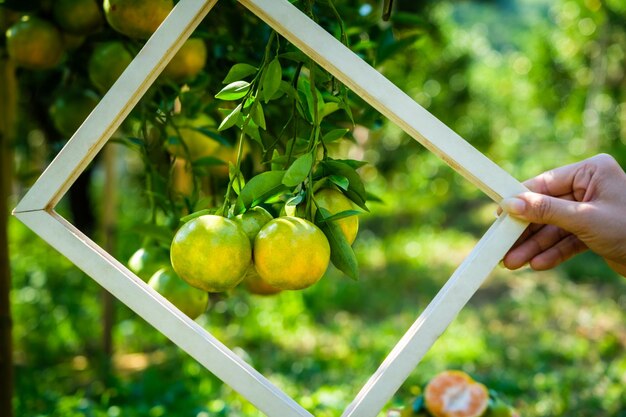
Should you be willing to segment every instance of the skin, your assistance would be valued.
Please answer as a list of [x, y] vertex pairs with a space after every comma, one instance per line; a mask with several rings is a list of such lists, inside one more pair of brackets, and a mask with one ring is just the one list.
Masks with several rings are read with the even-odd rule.
[[626, 277], [626, 174], [613, 157], [605, 154], [600, 154], [583, 161], [551, 170], [523, 183], [532, 191], [502, 201], [501, 206], [504, 211], [515, 217], [532, 223], [529, 227], [503, 259], [504, 265], [510, 269], [517, 269], [527, 264], [535, 270], [546, 270], [554, 267], [577, 254], [589, 250], [604, 258], [610, 267], [620, 274]]

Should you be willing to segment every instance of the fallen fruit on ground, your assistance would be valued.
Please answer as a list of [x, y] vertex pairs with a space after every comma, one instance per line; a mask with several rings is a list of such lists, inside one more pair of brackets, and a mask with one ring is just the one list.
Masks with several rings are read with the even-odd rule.
[[28, 69], [41, 70], [54, 68], [60, 63], [64, 53], [64, 42], [60, 31], [51, 23], [42, 19], [30, 16], [25, 16], [19, 21], [11, 26], [6, 32], [6, 46], [8, 55], [14, 60], [17, 65]]
[[132, 38], [141, 39], [148, 39], [160, 25], [173, 8], [173, 0], [104, 0], [103, 6], [106, 19], [110, 26], [118, 32]]
[[150, 279], [148, 284], [163, 296], [191, 319], [195, 319], [205, 312], [208, 306], [209, 300], [208, 293], [193, 287], [188, 284], [177, 275], [172, 268], [169, 267], [158, 270]]
[[216, 215], [203, 215], [187, 222], [178, 230], [172, 241], [170, 255], [171, 263], [176, 273], [190, 285], [208, 292], [217, 292], [226, 291], [233, 288], [242, 281], [251, 262], [251, 249], [248, 237], [239, 225], [232, 220]]
[[484, 385], [473, 380], [470, 376], [463, 372], [453, 370], [451, 371], [445, 371], [432, 378], [425, 388], [424, 395], [425, 406], [430, 413], [435, 417], [479, 417], [483, 415], [487, 409], [489, 399], [488, 390]]
[[[355, 210], [355, 207], [351, 200], [338, 190], [330, 188], [324, 188], [315, 193], [315, 202], [321, 207], [327, 210], [333, 215], [344, 211]], [[359, 220], [357, 215], [353, 215], [336, 220], [336, 223], [340, 228], [349, 244], [352, 244], [356, 238], [358, 231]]]
[[286, 216], [273, 219], [261, 228], [254, 242], [254, 260], [257, 271], [263, 280], [273, 287], [286, 290], [293, 290], [302, 289], [314, 284], [323, 276], [328, 266], [330, 258], [330, 246], [323, 232], [311, 222], [297, 217]]

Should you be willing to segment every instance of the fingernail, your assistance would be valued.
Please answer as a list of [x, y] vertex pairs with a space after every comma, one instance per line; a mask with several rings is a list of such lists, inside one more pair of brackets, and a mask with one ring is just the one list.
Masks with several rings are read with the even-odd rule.
[[504, 211], [510, 214], [515, 215], [523, 214], [526, 209], [526, 202], [518, 198], [508, 198], [503, 200], [500, 205]]

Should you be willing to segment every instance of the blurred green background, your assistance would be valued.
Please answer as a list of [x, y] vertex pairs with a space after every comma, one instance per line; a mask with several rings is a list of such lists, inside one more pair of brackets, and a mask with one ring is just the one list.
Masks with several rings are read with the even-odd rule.
[[[363, 0], [338, 3], [353, 49], [446, 124], [520, 180], [605, 151], [626, 167], [626, 4], [621, 0], [550, 0], [398, 1], [390, 23], [380, 20], [380, 3]], [[307, 290], [268, 297], [253, 296], [242, 289], [212, 297], [212, 306], [198, 322], [316, 416], [338, 416], [494, 220], [495, 205], [459, 175], [354, 96], [358, 133], [337, 152], [370, 162], [359, 171], [369, 191], [384, 202], [369, 202], [370, 212], [361, 216], [360, 232], [354, 247], [360, 263], [361, 279], [355, 283], [331, 268], [320, 282]], [[120, 303], [113, 304], [112, 357], [103, 346], [103, 308], [101, 288], [12, 217], [9, 230], [15, 378], [14, 407], [16, 416], [195, 416], [257, 416], [261, 413]], [[443, 369], [462, 369], [501, 394], [525, 416], [626, 416], [626, 279], [619, 277], [593, 254], [583, 254], [548, 272], [496, 270], [439, 340], [387, 407], [397, 408], [411, 401], [417, 388]], [[27, 109], [50, 94], [28, 88], [52, 76], [20, 70], [21, 115], [14, 155], [15, 177], [8, 205], [12, 208], [60, 145], [42, 127], [45, 117]], [[243, 57], [252, 57], [267, 38], [268, 28], [231, 2], [223, 0], [201, 25], [211, 45], [206, 72], [221, 81], [230, 65]], [[117, 144], [118, 201], [114, 256], [124, 263], [142, 243], [134, 226], [146, 218], [147, 204], [138, 155]], [[104, 200], [105, 176], [100, 158], [88, 184], [97, 220]], [[63, 215], [73, 216], [66, 199], [59, 208]], [[78, 57], [65, 68], [82, 65]], [[93, 239], [103, 239], [96, 226]]]

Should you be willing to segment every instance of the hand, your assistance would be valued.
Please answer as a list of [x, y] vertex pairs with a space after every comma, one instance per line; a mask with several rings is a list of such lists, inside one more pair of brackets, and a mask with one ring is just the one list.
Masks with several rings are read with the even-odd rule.
[[601, 154], [583, 161], [546, 172], [523, 183], [532, 191], [502, 201], [501, 206], [504, 211], [515, 217], [532, 223], [503, 259], [504, 265], [510, 269], [517, 269], [528, 263], [534, 270], [546, 270], [554, 267], [575, 255], [588, 249], [603, 257], [612, 268], [620, 274], [626, 276], [626, 174], [612, 156]]

